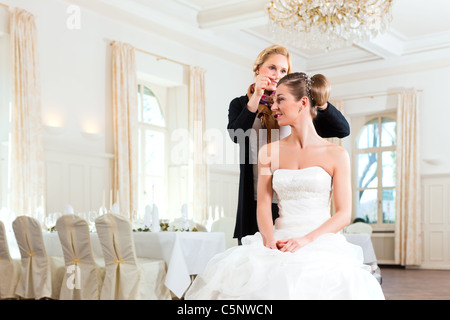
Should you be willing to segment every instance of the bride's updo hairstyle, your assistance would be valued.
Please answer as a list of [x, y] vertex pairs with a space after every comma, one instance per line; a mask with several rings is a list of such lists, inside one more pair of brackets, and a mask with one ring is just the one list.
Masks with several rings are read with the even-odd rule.
[[304, 73], [297, 73], [292, 73], [285, 76], [278, 82], [277, 87], [282, 84], [286, 85], [289, 89], [291, 93], [297, 101], [305, 96], [309, 98], [311, 106], [310, 110], [313, 118], [317, 115], [317, 108], [326, 104], [329, 99], [331, 88], [330, 84], [328, 80], [325, 76], [321, 74], [317, 74], [311, 77], [310, 77]]

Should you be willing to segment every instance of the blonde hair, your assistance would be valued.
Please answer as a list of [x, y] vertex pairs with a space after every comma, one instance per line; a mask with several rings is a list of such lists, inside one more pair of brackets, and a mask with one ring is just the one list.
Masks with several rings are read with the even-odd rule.
[[273, 45], [269, 47], [268, 47], [261, 52], [259, 54], [256, 59], [254, 63], [253, 71], [256, 75], [256, 73], [264, 62], [268, 59], [271, 55], [278, 54], [285, 56], [287, 59], [288, 64], [288, 68], [287, 73], [289, 74], [291, 71], [291, 61], [289, 52], [287, 48], [283, 46], [279, 45]]
[[321, 74], [317, 74], [311, 77], [310, 77], [304, 73], [291, 73], [282, 78], [279, 82], [277, 86], [284, 84], [288, 87], [291, 93], [297, 101], [305, 96], [309, 98], [310, 102], [310, 108], [311, 114], [313, 118], [317, 115], [317, 108], [327, 103], [329, 99], [331, 90], [330, 84], [328, 80], [325, 76]]

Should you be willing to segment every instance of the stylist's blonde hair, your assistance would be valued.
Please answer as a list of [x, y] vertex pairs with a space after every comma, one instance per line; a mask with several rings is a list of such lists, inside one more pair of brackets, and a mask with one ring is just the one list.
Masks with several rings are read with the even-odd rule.
[[288, 67], [287, 74], [291, 73], [291, 61], [289, 52], [287, 48], [283, 46], [279, 45], [273, 45], [265, 49], [259, 54], [254, 63], [253, 71], [256, 76], [256, 73], [264, 62], [268, 59], [271, 55], [278, 54], [282, 55], [286, 57], [288, 62]]

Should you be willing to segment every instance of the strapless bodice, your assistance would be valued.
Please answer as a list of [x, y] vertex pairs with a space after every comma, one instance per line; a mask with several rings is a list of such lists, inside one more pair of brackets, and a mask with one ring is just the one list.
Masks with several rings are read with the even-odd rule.
[[287, 169], [277, 169], [273, 174], [272, 184], [278, 198], [279, 216], [275, 223], [276, 238], [283, 238], [289, 236], [301, 236], [317, 228], [330, 217], [330, 197], [332, 185], [332, 177], [321, 167], [315, 166], [306, 168], [293, 170]]

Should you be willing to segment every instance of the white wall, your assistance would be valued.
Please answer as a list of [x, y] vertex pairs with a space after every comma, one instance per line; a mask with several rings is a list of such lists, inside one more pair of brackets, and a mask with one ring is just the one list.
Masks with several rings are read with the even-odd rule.
[[[126, 42], [140, 49], [148, 51], [194, 66], [206, 69], [206, 126], [222, 133], [225, 143], [231, 143], [226, 131], [228, 106], [233, 97], [245, 94], [252, 77], [251, 66], [247, 69], [243, 67], [179, 44], [166, 37], [158, 30], [146, 30], [115, 21], [94, 12], [81, 8], [80, 29], [69, 29], [66, 24], [70, 15], [66, 9], [72, 4], [59, 0], [19, 1], [3, 0], [4, 4], [17, 6], [37, 15], [37, 22], [42, 90], [42, 118], [44, 125], [57, 125], [62, 127], [58, 135], [52, 134], [50, 130], [44, 130], [43, 138], [48, 160], [54, 158], [55, 152], [74, 152], [85, 155], [90, 159], [93, 155], [106, 160], [113, 152], [113, 142], [111, 100], [111, 50], [110, 42], [114, 40]], [[139, 52], [136, 56], [139, 75], [150, 75], [155, 79], [159, 79], [163, 85], [170, 86], [186, 85], [187, 77], [181, 66], [165, 61], [158, 61], [152, 56]], [[223, 170], [235, 173], [238, 168], [237, 164], [225, 165], [220, 164], [212, 166], [212, 170]], [[3, 12], [0, 16], [0, 32], [8, 33], [8, 16]], [[81, 134], [82, 130], [98, 133], [98, 139], [87, 139]], [[234, 216], [234, 211], [227, 214]], [[57, 159], [68, 159], [63, 156]], [[51, 206], [51, 198], [47, 203]]]
[[[387, 71], [384, 76], [379, 76], [383, 71], [369, 72], [357, 80], [345, 81], [345, 73], [340, 77], [336, 84], [332, 85], [332, 95], [338, 97], [351, 97], [373, 93], [384, 93], [397, 92], [404, 88], [413, 88], [424, 91], [419, 94], [419, 124], [420, 164], [422, 191], [422, 223], [423, 257], [422, 268], [443, 269], [449, 269], [449, 236], [450, 207], [447, 200], [450, 171], [450, 134], [448, 130], [450, 115], [450, 105], [448, 101], [448, 92], [450, 92], [450, 67], [446, 64], [429, 67], [411, 67], [409, 72], [407, 67], [401, 72], [396, 73]], [[398, 99], [396, 95], [384, 95], [386, 96], [366, 97], [344, 101], [344, 108], [345, 114], [351, 124], [353, 120], [362, 115], [377, 113], [389, 110], [396, 110]], [[372, 239], [378, 260], [382, 263], [394, 264], [394, 234], [373, 234]], [[351, 136], [344, 139], [344, 145], [351, 154], [354, 136], [358, 134], [356, 130], [351, 132]], [[348, 74], [355, 72], [363, 73], [356, 66], [347, 69]], [[327, 74], [326, 70], [322, 73]]]
[[[333, 86], [332, 91], [333, 95], [341, 97], [352, 96], [360, 93], [397, 92], [402, 88], [413, 88], [424, 91], [420, 94], [419, 105], [420, 146], [421, 170], [422, 175], [450, 173], [450, 149], [448, 141], [450, 133], [447, 129], [450, 117], [450, 109], [447, 95], [450, 90], [450, 67], [443, 67], [423, 71], [407, 72], [400, 74], [337, 84]], [[344, 107], [345, 113], [349, 120], [359, 115], [374, 113], [387, 110], [396, 110], [398, 98], [394, 95], [388, 95], [371, 98], [367, 97], [356, 100], [344, 101]], [[438, 163], [432, 165], [422, 160], [438, 159]], [[344, 141], [351, 151], [351, 137]], [[352, 132], [352, 136], [358, 133]]]
[[[5, 4], [21, 7], [37, 15], [38, 41], [39, 41], [42, 83], [42, 109], [44, 125], [54, 117], [61, 121], [65, 129], [63, 142], [51, 138], [48, 134], [44, 137], [50, 145], [64, 148], [88, 150], [108, 153], [112, 152], [111, 111], [110, 65], [111, 57], [110, 41], [114, 40], [126, 42], [138, 48], [159, 54], [190, 65], [202, 67], [207, 70], [206, 79], [207, 125], [214, 128], [226, 129], [228, 104], [235, 95], [244, 94], [251, 79], [251, 65], [248, 70], [239, 66], [178, 44], [166, 38], [156, 30], [144, 30], [113, 21], [107, 18], [82, 8], [80, 29], [69, 30], [66, 25], [66, 20], [70, 16], [66, 11], [71, 3], [55, 0], [29, 1], [25, 0], [11, 1], [4, 0]], [[138, 71], [166, 78], [174, 83], [186, 80], [172, 75], [181, 67], [162, 60], [156, 64], [153, 57], [137, 52]], [[84, 141], [79, 132], [90, 125], [97, 128], [104, 136], [100, 141], [94, 143]], [[8, 32], [3, 13], [0, 32]]]

